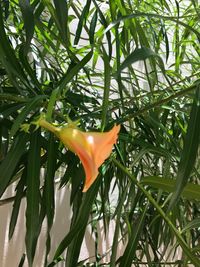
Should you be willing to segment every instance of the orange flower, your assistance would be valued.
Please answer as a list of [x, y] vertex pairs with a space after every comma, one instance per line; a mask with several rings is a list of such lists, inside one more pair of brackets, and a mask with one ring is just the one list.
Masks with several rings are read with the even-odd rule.
[[66, 147], [67, 147], [73, 152], [77, 154], [81, 161], [83, 165], [85, 172], [86, 177], [83, 192], [86, 192], [95, 180], [98, 174], [98, 169], [102, 164], [109, 156], [111, 154], [113, 145], [116, 143], [120, 127], [115, 125], [109, 132], [102, 133], [92, 132], [83, 132], [75, 128], [65, 127], [60, 129], [60, 131], [56, 134]]
[[113, 145], [116, 143], [120, 129], [120, 125], [115, 126], [108, 132], [101, 133], [99, 132], [83, 132], [79, 130], [76, 126], [76, 122], [70, 121], [67, 126], [60, 128], [56, 127], [45, 120], [43, 116], [34, 124], [43, 127], [52, 132], [61, 140], [66, 147], [76, 154], [77, 154], [83, 165], [85, 172], [86, 177], [83, 192], [86, 192], [96, 179], [98, 175], [98, 169], [102, 164], [109, 156], [111, 154]]

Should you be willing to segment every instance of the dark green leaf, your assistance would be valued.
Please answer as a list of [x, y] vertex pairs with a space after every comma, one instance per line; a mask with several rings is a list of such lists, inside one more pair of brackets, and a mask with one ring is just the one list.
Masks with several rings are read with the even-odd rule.
[[0, 41], [1, 39], [0, 46], [0, 60], [3, 64], [7, 73], [8, 73], [11, 79], [17, 87], [20, 91], [20, 89], [16, 80], [16, 77], [19, 77], [25, 84], [27, 81], [27, 79], [25, 73], [24, 73], [21, 65], [20, 64], [10, 43], [4, 28], [4, 24], [3, 20], [1, 6], [0, 9]]
[[182, 152], [177, 175], [175, 189], [173, 194], [169, 205], [169, 209], [171, 209], [175, 204], [178, 200], [180, 196], [190, 177], [190, 175], [194, 167], [195, 162], [197, 155], [198, 150], [200, 141], [200, 89], [198, 85], [194, 97], [193, 103], [190, 115], [190, 120], [189, 120], [187, 132], [185, 138]]
[[16, 188], [16, 193], [14, 202], [13, 207], [10, 223], [9, 228], [9, 239], [11, 239], [13, 235], [17, 221], [20, 207], [21, 201], [22, 199], [25, 195], [24, 189], [26, 181], [26, 177], [27, 173], [26, 174], [26, 169], [25, 169]]
[[84, 28], [85, 23], [87, 20], [88, 15], [90, 7], [91, 1], [92, 0], [87, 0], [86, 4], [82, 11], [81, 16], [80, 16], [77, 28], [74, 42], [74, 45], [77, 45], [79, 41], [81, 34], [83, 26]]
[[47, 257], [50, 251], [51, 245], [51, 240], [50, 231], [53, 223], [54, 215], [55, 204], [54, 195], [54, 189], [55, 183], [54, 185], [55, 180], [57, 153], [57, 145], [53, 134], [50, 134], [50, 136], [48, 142], [48, 147], [47, 154], [48, 152], [47, 165], [44, 187], [43, 196], [43, 205], [45, 205], [45, 211], [47, 218], [47, 230], [46, 251], [46, 263], [47, 261]]
[[23, 267], [25, 260], [26, 256], [25, 252], [22, 256], [19, 264], [18, 267]]
[[93, 44], [94, 42], [94, 38], [97, 21], [98, 15], [97, 9], [94, 13], [93, 17], [92, 17], [89, 31], [89, 35], [90, 43]]
[[56, 21], [58, 22], [58, 27], [62, 38], [66, 45], [69, 44], [68, 35], [68, 28], [67, 24], [68, 20], [68, 12], [67, 1], [65, 0], [58, 0], [60, 1], [54, 0], [55, 10]]
[[140, 238], [143, 228], [147, 210], [148, 204], [140, 217], [137, 221], [132, 224], [132, 229], [130, 237], [127, 245], [121, 260], [120, 259], [120, 263], [119, 267], [125, 267], [123, 266], [130, 267], [132, 266], [132, 262], [136, 255], [136, 251], [138, 246], [138, 242]]
[[40, 141], [41, 138], [39, 129], [31, 135], [29, 154], [28, 157], [27, 181], [27, 197], [26, 220], [26, 235], [25, 239], [27, 256], [30, 267], [32, 266], [39, 233], [40, 227], [39, 213], [40, 193], [40, 156], [41, 152]]
[[17, 165], [19, 162], [21, 157], [26, 150], [26, 144], [28, 136], [24, 134], [21, 134], [16, 137], [14, 142], [11, 147], [8, 153], [1, 163], [0, 166], [0, 195], [1, 197], [9, 184], [11, 180]]
[[62, 241], [59, 246], [55, 254], [54, 259], [55, 261], [63, 252], [82, 230], [86, 228], [88, 220], [91, 210], [93, 202], [96, 197], [100, 183], [100, 181], [102, 180], [98, 179], [97, 180], [93, 185], [88, 191], [89, 192], [85, 193], [84, 194], [81, 206], [80, 207], [78, 216], [76, 221], [74, 225], [70, 231], [67, 235]]
[[30, 1], [28, 0], [19, 0], [19, 5], [21, 9], [22, 14], [24, 22], [24, 26], [26, 34], [26, 43], [24, 47], [24, 51], [26, 55], [27, 54], [30, 46], [31, 41], [33, 37], [34, 31], [34, 20], [33, 9], [30, 4]]

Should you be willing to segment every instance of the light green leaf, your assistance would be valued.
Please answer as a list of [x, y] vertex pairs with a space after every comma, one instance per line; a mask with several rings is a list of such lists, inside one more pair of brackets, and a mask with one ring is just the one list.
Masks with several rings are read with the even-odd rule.
[[30, 100], [18, 116], [14, 122], [11, 129], [10, 134], [10, 138], [15, 135], [15, 134], [18, 130], [23, 122], [30, 112], [31, 110], [36, 109], [36, 108], [40, 102], [46, 98], [46, 96], [44, 95], [39, 95]]
[[[157, 176], [150, 176], [142, 178], [141, 183], [141, 184], [148, 185], [154, 187], [158, 189], [162, 189], [165, 192], [169, 192], [169, 193], [173, 192], [175, 187], [176, 181], [173, 179], [168, 178], [164, 178]], [[200, 200], [200, 185], [191, 183], [187, 183], [181, 194], [184, 197], [189, 200]]]

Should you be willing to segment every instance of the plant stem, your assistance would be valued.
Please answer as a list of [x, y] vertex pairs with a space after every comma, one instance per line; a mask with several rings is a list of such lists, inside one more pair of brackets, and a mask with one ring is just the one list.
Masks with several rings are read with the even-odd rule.
[[200, 260], [192, 253], [190, 248], [181, 235], [181, 233], [177, 230], [176, 226], [172, 223], [169, 217], [165, 214], [163, 210], [155, 200], [149, 193], [149, 192], [145, 190], [145, 189], [130, 172], [118, 161], [114, 158], [112, 158], [113, 161], [115, 165], [121, 169], [138, 187], [144, 194], [152, 205], [153, 205], [162, 218], [163, 218], [168, 225], [169, 227], [175, 235], [178, 241], [184, 252], [194, 265], [195, 266], [200, 266]]
[[38, 122], [38, 125], [48, 130], [56, 135], [58, 135], [58, 133], [60, 130], [60, 129], [54, 126], [50, 123], [48, 122], [44, 119], [40, 119]]

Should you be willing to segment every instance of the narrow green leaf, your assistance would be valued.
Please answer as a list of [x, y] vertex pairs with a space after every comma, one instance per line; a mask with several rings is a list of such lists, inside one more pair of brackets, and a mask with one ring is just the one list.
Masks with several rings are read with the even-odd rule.
[[[173, 192], [175, 187], [176, 182], [174, 179], [158, 177], [159, 176], [148, 176], [150, 177], [145, 177], [141, 180], [141, 184], [148, 185], [156, 188], [161, 189], [166, 192]], [[182, 196], [189, 200], [200, 200], [200, 185], [191, 183], [187, 183], [182, 192]]]
[[[19, 103], [23, 103], [27, 101], [28, 99], [29, 98], [25, 98], [13, 93], [0, 93], [0, 100], [4, 100], [13, 101]], [[3, 90], [4, 88], [5, 92], [7, 88], [6, 87], [2, 87]]]
[[79, 258], [81, 247], [83, 240], [85, 236], [86, 227], [85, 229], [85, 227], [81, 229], [73, 240], [69, 247], [68, 248], [66, 258], [65, 267], [72, 267], [77, 266], [77, 265]]
[[108, 26], [104, 32], [104, 34], [107, 34], [113, 27], [121, 22], [132, 19], [138, 17], [146, 17], [150, 19], [153, 17], [154, 18], [160, 18], [160, 19], [172, 21], [178, 24], [179, 25], [181, 25], [186, 28], [190, 31], [194, 33], [199, 41], [200, 39], [200, 35], [199, 31], [189, 25], [176, 17], [170, 16], [164, 16], [157, 13], [158, 14], [154, 13], [136, 12], [138, 13], [132, 13], [131, 15], [123, 16], [113, 22]]
[[[26, 44], [22, 44], [20, 47], [19, 52], [19, 57], [22, 64], [24, 68], [30, 77], [32, 85], [33, 83], [34, 85], [34, 92], [35, 94], [35, 90], [38, 94], [41, 93], [41, 87], [36, 74], [33, 70], [26, 54], [28, 51], [26, 50], [30, 49], [28, 47], [29, 45], [26, 46]], [[29, 89], [33, 90], [32, 88]]]
[[28, 158], [27, 181], [27, 197], [26, 220], [26, 235], [25, 239], [27, 256], [30, 267], [32, 266], [39, 233], [40, 227], [39, 213], [40, 191], [40, 155], [41, 151], [40, 142], [41, 137], [40, 134], [40, 130], [36, 130], [31, 136], [29, 153]]
[[[101, 23], [104, 26], [105, 30], [108, 26], [108, 24], [105, 17], [103, 13], [99, 7], [96, 1], [97, 0], [93, 0], [93, 2], [99, 14], [100, 19]], [[107, 38], [108, 46], [108, 51], [109, 59], [111, 59], [112, 53], [112, 48], [111, 33], [108, 31], [105, 32]]]
[[120, 263], [119, 267], [125, 267], [123, 266], [130, 267], [132, 266], [132, 262], [136, 255], [136, 251], [138, 246], [138, 242], [142, 231], [143, 229], [144, 223], [146, 216], [148, 205], [147, 205], [139, 219], [138, 218], [137, 222], [132, 225], [132, 229], [131, 234], [129, 238], [129, 240], [123, 255], [121, 261], [120, 259]]
[[54, 189], [55, 183], [54, 185], [55, 179], [56, 166], [57, 150], [57, 146], [55, 140], [54, 135], [50, 133], [50, 136], [48, 142], [48, 147], [47, 154], [48, 152], [47, 166], [45, 178], [44, 188], [43, 195], [43, 203], [41, 204], [45, 205], [45, 210], [47, 218], [47, 230], [46, 251], [46, 263], [47, 261], [47, 257], [50, 251], [51, 245], [51, 237], [50, 233], [53, 222], [54, 216], [55, 203], [54, 196]]
[[1, 105], [0, 108], [0, 114], [5, 118], [6, 118], [12, 114], [13, 113], [17, 111], [25, 105], [21, 103], [11, 103], [13, 104], [9, 104]]
[[52, 267], [56, 265], [58, 264], [56, 263], [62, 262], [60, 261], [64, 262], [64, 258], [60, 256], [61, 257], [59, 257], [48, 265], [48, 267]]
[[109, 103], [110, 84], [111, 82], [111, 69], [109, 61], [109, 59], [106, 53], [103, 53], [104, 67], [104, 91], [102, 107], [102, 118], [101, 129], [103, 130], [106, 124], [107, 114]]
[[58, 28], [60, 32], [60, 34], [66, 46], [69, 46], [68, 33], [68, 25], [67, 27], [68, 19], [68, 10], [67, 1], [65, 0], [58, 0], [60, 1], [54, 0], [55, 10], [55, 14]]
[[80, 17], [79, 20], [75, 36], [74, 45], [77, 45], [80, 39], [81, 34], [83, 26], [84, 26], [88, 16], [91, 3], [91, 0], [87, 0], [86, 4], [83, 9]]
[[121, 73], [119, 71], [121, 64], [120, 56], [121, 52], [121, 39], [119, 34], [119, 30], [118, 26], [120, 25], [116, 25], [115, 29], [116, 43], [116, 59], [117, 71], [118, 75], [116, 80], [117, 80], [118, 85], [118, 89], [121, 101], [122, 109], [123, 111], [124, 109], [124, 104], [123, 89], [123, 85], [121, 77]]
[[164, 24], [162, 23], [161, 25], [163, 34], [164, 36], [165, 41], [166, 53], [166, 63], [168, 61], [169, 55], [169, 51], [170, 47], [169, 46], [169, 42], [168, 38], [167, 31]]
[[120, 223], [122, 211], [123, 206], [125, 199], [127, 195], [127, 192], [128, 188], [130, 185], [128, 184], [124, 190], [124, 191], [121, 197], [120, 198], [119, 202], [116, 209], [116, 216], [117, 214], [114, 236], [112, 244], [111, 258], [110, 263], [110, 267], [115, 267], [116, 265], [116, 259], [118, 247], [120, 228]]
[[25, 179], [27, 174], [26, 173], [26, 169], [25, 169], [16, 188], [16, 194], [13, 206], [12, 214], [11, 216], [9, 228], [9, 239], [11, 239], [13, 235], [17, 221], [20, 207], [21, 201], [24, 196], [25, 196], [24, 189], [26, 181], [26, 179]]
[[14, 53], [13, 49], [12, 49], [6, 34], [4, 27], [4, 23], [2, 13], [2, 9], [0, 6], [0, 37], [1, 41], [0, 43], [1, 51], [5, 52], [0, 56], [5, 56], [5, 55], [10, 59], [12, 64], [15, 68], [16, 70], [18, 67], [22, 68], [19, 65]]
[[89, 36], [90, 44], [93, 44], [94, 42], [95, 31], [97, 22], [98, 14], [97, 9], [94, 13], [93, 18], [92, 16], [89, 32]]
[[19, 62], [15, 54], [15, 52], [11, 45], [11, 44], [7, 36], [6, 32], [4, 28], [4, 23], [2, 13], [2, 9], [0, 5], [0, 8], [0, 54], [0, 60], [2, 63], [6, 71], [9, 75], [11, 79], [18, 89], [20, 90], [20, 89], [17, 82], [16, 77], [19, 77], [23, 83], [27, 83], [27, 79], [25, 73], [24, 73], [20, 63]]
[[26, 150], [27, 135], [22, 133], [23, 134], [19, 134], [15, 139], [15, 140], [8, 153], [0, 165], [0, 198], [4, 192], [9, 184], [12, 178], [12, 176], [18, 163], [19, 163], [21, 157]]
[[30, 1], [28, 0], [19, 0], [19, 5], [21, 9], [22, 14], [24, 22], [24, 26], [26, 34], [26, 43], [24, 47], [24, 51], [26, 55], [27, 54], [29, 49], [30, 45], [34, 32], [34, 20], [33, 9], [30, 4]]
[[198, 257], [193, 253], [188, 245], [179, 232], [176, 227], [167, 215], [168, 214], [165, 214], [163, 210], [149, 192], [146, 190], [144, 188], [130, 172], [118, 161], [114, 158], [113, 157], [113, 161], [119, 169], [121, 169], [130, 179], [134, 184], [136, 184], [141, 191], [147, 198], [149, 201], [154, 207], [162, 218], [164, 219], [168, 226], [174, 234], [176, 236], [177, 240], [182, 248], [186, 256], [190, 259], [192, 264], [194, 264], [194, 266], [200, 266], [200, 261]]
[[200, 217], [196, 218], [188, 223], [187, 226], [186, 224], [182, 230], [182, 232], [185, 232], [192, 229], [196, 228], [200, 228]]
[[53, 90], [50, 97], [49, 98], [48, 107], [47, 105], [46, 119], [49, 121], [51, 121], [53, 112], [55, 105], [56, 102], [58, 98], [59, 92], [59, 88], [58, 88], [54, 90]]
[[55, 139], [53, 134], [50, 134], [50, 137], [48, 143], [48, 151], [47, 167], [45, 181], [44, 187], [44, 191], [46, 206], [47, 220], [49, 228], [51, 228], [53, 222], [54, 214], [54, 205], [55, 207], [54, 200], [54, 184], [56, 168], [57, 147]]
[[30, 112], [32, 110], [36, 108], [40, 102], [46, 98], [46, 96], [44, 95], [38, 95], [29, 101], [22, 111], [18, 116], [14, 122], [11, 129], [10, 134], [10, 138], [15, 135], [16, 131], [17, 132], [24, 120]]
[[195, 93], [194, 98], [189, 120], [187, 132], [185, 138], [182, 152], [177, 175], [175, 189], [170, 202], [169, 206], [169, 210], [173, 207], [178, 200], [181, 194], [189, 179], [195, 163], [199, 146], [200, 140], [200, 88], [198, 85]]
[[[67, 167], [63, 176], [61, 179], [60, 184], [60, 188], [64, 186], [68, 183], [70, 179], [74, 177], [74, 175], [79, 174], [79, 169], [78, 171], [77, 166], [79, 163], [80, 162], [78, 157], [75, 154], [68, 150], [65, 155], [66, 158], [65, 163]], [[80, 183], [79, 184], [80, 186]]]
[[19, 264], [18, 267], [23, 267], [25, 261], [26, 255], [24, 252], [22, 256]]
[[152, 57], [158, 59], [160, 67], [163, 71], [164, 73], [164, 64], [162, 60], [158, 54], [157, 54], [149, 48], [145, 47], [140, 47], [142, 48], [136, 48], [124, 61], [121, 65], [119, 69], [118, 73], [122, 71], [124, 68], [128, 67], [132, 64], [136, 62], [141, 60], [145, 60]]
[[[76, 221], [73, 227], [67, 235], [62, 241], [57, 249], [57, 250], [54, 257], [54, 261], [58, 260], [57, 259], [69, 245], [76, 237], [79, 233], [81, 231], [86, 228], [88, 220], [91, 210], [93, 202], [96, 197], [100, 183], [101, 179], [97, 179], [93, 186], [89, 189], [87, 193], [84, 194], [81, 206], [80, 207], [78, 216]], [[49, 267], [54, 265], [52, 265], [50, 263]]]
[[114, 20], [116, 18], [117, 14], [117, 4], [115, 0], [110, 0], [109, 2], [109, 6], [112, 20]]
[[71, 81], [74, 76], [78, 74], [79, 71], [83, 68], [84, 68], [84, 67], [92, 57], [93, 53], [92, 49], [82, 60], [73, 67], [70, 71], [66, 73], [58, 86], [60, 91], [62, 91], [65, 87], [67, 83]]

